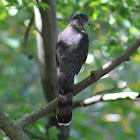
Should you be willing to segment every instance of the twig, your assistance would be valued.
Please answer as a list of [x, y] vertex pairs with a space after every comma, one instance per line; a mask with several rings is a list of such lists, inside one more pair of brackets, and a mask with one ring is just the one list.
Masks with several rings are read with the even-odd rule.
[[[23, 48], [24, 54], [26, 54], [27, 55], [29, 59], [30, 59], [34, 58], [36, 62], [37, 61], [38, 61], [37, 57], [28, 51], [28, 41], [29, 33], [34, 22], [34, 13], [32, 13], [32, 17], [31, 18], [28, 26], [24, 35], [24, 50]], [[30, 11], [31, 11], [31, 10], [30, 9]]]
[[[74, 94], [75, 95], [77, 94], [87, 87], [93, 83], [97, 81], [103, 76], [108, 73], [122, 63], [128, 59], [136, 50], [140, 45], [140, 38], [139, 38], [135, 40], [133, 44], [122, 53], [116, 58], [108, 63], [104, 65], [99, 69], [95, 71], [92, 71], [90, 76], [85, 79], [82, 81], [76, 86], [75, 85]], [[57, 98], [56, 98], [45, 106], [38, 110], [24, 117], [17, 121], [18, 124], [23, 128], [27, 126], [33, 122], [45, 116], [56, 109], [57, 105]], [[100, 99], [102, 99], [101, 96], [100, 94]]]
[[98, 102], [103, 101], [103, 102], [112, 101], [125, 100], [123, 99], [127, 100], [125, 99], [134, 100], [139, 100], [140, 93], [134, 92], [121, 92], [119, 93], [115, 93], [100, 95], [93, 96], [82, 101], [78, 101], [74, 103], [74, 108], [82, 106], [87, 106], [92, 105]]
[[27, 48], [28, 44], [28, 39], [29, 33], [34, 22], [34, 14], [32, 14], [32, 16], [30, 20], [29, 24], [24, 35], [24, 53], [29, 57], [27, 58], [32, 59], [33, 58], [33, 54], [31, 54], [28, 50], [28, 46]]
[[42, 32], [35, 26], [37, 25], [34, 25], [35, 30], [41, 35], [39, 36], [42, 36]]

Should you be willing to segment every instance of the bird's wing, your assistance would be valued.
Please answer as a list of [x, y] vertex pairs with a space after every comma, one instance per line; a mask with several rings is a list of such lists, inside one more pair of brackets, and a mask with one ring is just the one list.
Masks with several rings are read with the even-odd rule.
[[85, 61], [87, 57], [88, 52], [88, 48], [89, 44], [88, 36], [85, 32], [79, 40], [76, 40], [77, 42], [70, 45], [66, 43], [63, 42], [65, 41], [62, 41], [58, 43], [57, 42], [56, 49], [56, 56], [57, 66], [61, 68], [61, 70], [65, 73], [74, 74], [74, 75], [78, 74], [82, 66], [82, 65]]
[[88, 52], [89, 44], [88, 34], [84, 33], [83, 36], [80, 41], [78, 45], [79, 46], [77, 52], [78, 55], [77, 58], [79, 62], [77, 63], [79, 63], [81, 67], [79, 67], [79, 69], [76, 74], [78, 74], [82, 66], [82, 65], [86, 60]]

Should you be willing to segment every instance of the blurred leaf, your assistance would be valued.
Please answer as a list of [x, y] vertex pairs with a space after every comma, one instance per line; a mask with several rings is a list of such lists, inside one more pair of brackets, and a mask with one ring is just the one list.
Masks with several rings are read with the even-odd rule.
[[60, 134], [59, 130], [55, 127], [51, 127], [51, 129], [50, 127], [48, 131], [49, 137], [49, 139], [52, 140], [57, 140], [58, 136], [58, 134]]
[[131, 27], [129, 31], [130, 31], [131, 34], [136, 34], [138, 31], [139, 30], [135, 27]]
[[39, 5], [45, 10], [47, 7], [49, 9], [50, 8], [49, 5], [44, 2], [39, 2]]

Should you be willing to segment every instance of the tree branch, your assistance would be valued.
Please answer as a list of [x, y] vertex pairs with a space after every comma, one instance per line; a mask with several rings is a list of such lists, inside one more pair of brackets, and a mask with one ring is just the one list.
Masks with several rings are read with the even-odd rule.
[[[100, 79], [103, 76], [108, 73], [122, 63], [130, 58], [130, 57], [136, 50], [140, 45], [140, 36], [139, 38], [135, 40], [129, 48], [128, 48], [116, 58], [113, 60], [104, 65], [100, 68], [98, 70], [94, 71], [91, 72], [90, 76], [89, 76], [78, 84], [78, 85], [75, 86], [74, 91], [74, 95], [78, 94], [80, 92], [87, 87], [93, 83], [94, 83]], [[57, 105], [57, 98], [56, 98], [45, 106], [38, 110], [24, 117], [17, 121], [18, 124], [23, 128], [27, 126], [33, 122], [45, 116], [56, 109]], [[97, 100], [102, 99], [100, 94], [99, 96], [95, 96], [97, 97], [101, 97]], [[109, 101], [109, 98], [108, 100], [105, 101]]]
[[34, 25], [35, 30], [41, 35], [39, 36], [42, 36], [42, 32], [35, 26], [37, 25]]
[[22, 129], [27, 126], [33, 122], [34, 122], [39, 119], [45, 116], [56, 109], [57, 105], [57, 98], [55, 99], [49, 103], [45, 105], [45, 106], [38, 110], [30, 114], [25, 116], [16, 122], [22, 127]]
[[90, 76], [89, 76], [82, 81], [78, 84], [75, 86], [74, 91], [74, 95], [75, 95], [83, 90], [89, 86], [97, 81], [106, 74], [113, 70], [114, 69], [118, 66], [125, 61], [129, 61], [128, 60], [130, 57], [137, 49], [140, 45], [140, 36], [139, 38], [135, 40], [129, 48], [128, 48], [118, 56], [118, 57], [102, 66], [102, 67], [95, 71], [91, 71], [91, 72]]
[[32, 14], [32, 16], [30, 20], [29, 24], [24, 35], [24, 50], [23, 50], [26, 55], [27, 55], [29, 59], [32, 59], [33, 58], [33, 54], [31, 54], [28, 50], [28, 39], [29, 33], [33, 24], [34, 20], [34, 14]]
[[140, 99], [139, 96], [140, 98], [140, 93], [134, 92], [122, 92], [118, 93], [115, 93], [100, 95], [93, 96], [82, 101], [78, 101], [74, 103], [74, 108], [82, 106], [87, 106], [95, 104], [95, 103], [103, 101], [104, 102], [111, 101], [115, 101], [127, 99], [132, 100], [138, 100]]
[[[34, 14], [35, 13], [31, 12], [32, 14], [32, 16], [29, 22], [29, 24], [24, 35], [24, 45], [23, 43], [24, 49], [23, 47], [24, 55], [25, 53], [28, 57], [30, 59], [34, 58], [37, 62], [38, 61], [37, 57], [30, 52], [28, 50], [28, 41], [29, 33], [34, 22]], [[31, 11], [31, 9], [29, 10]]]
[[11, 140], [30, 140], [30, 138], [26, 135], [18, 124], [15, 124], [17, 123], [11, 120], [0, 110], [0, 127], [6, 134]]

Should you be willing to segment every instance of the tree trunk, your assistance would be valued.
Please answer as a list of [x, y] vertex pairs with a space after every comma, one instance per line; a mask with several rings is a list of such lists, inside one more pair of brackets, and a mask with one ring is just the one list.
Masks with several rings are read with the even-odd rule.
[[[58, 88], [56, 70], [55, 51], [56, 43], [57, 29], [56, 10], [56, 1], [44, 0], [42, 1], [48, 4], [50, 8], [48, 8], [45, 10], [44, 11], [41, 7], [39, 10], [35, 7], [35, 13], [36, 25], [39, 30], [42, 34], [41, 36], [38, 32], [37, 35], [37, 39], [38, 51], [39, 61], [41, 76], [42, 84], [46, 102], [50, 102], [51, 101], [57, 96], [58, 92]], [[59, 129], [61, 134], [60, 134], [58, 139], [61, 140], [68, 140], [69, 138], [69, 131], [70, 127], [60, 127], [57, 125], [56, 116], [55, 118], [55, 113], [54, 111], [54, 115], [49, 115], [46, 122], [47, 122], [46, 127], [47, 129], [50, 127], [55, 125]]]
[[[39, 10], [37, 13], [37, 7], [36, 10], [36, 24], [42, 34], [42, 37], [38, 32], [37, 37], [38, 51], [39, 61], [41, 76], [42, 83], [45, 97], [47, 98], [45, 99], [49, 102], [54, 99], [57, 95], [58, 88], [57, 85], [56, 67], [55, 54], [55, 49], [57, 32], [56, 9], [56, 5], [55, 1], [46, 0], [42, 1], [46, 3], [51, 7], [44, 10], [41, 7], [40, 10], [40, 14], [39, 14]], [[40, 15], [41, 14], [41, 17]]]
[[70, 128], [70, 126], [58, 126], [59, 131], [61, 132], [59, 136], [58, 137], [59, 140], [69, 140]]

